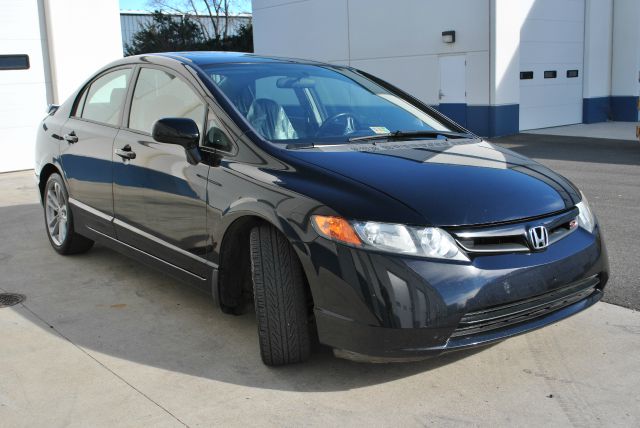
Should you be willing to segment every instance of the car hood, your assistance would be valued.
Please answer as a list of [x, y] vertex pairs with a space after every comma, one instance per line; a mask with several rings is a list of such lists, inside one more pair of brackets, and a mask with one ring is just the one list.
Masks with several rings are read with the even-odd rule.
[[[435, 140], [349, 144], [287, 150], [291, 156], [362, 183], [388, 195], [414, 210], [429, 224], [439, 226], [451, 226], [495, 223], [539, 216], [573, 207], [580, 199], [579, 191], [565, 178], [536, 162], [509, 150], [479, 139]], [[339, 212], [341, 207], [332, 207]]]

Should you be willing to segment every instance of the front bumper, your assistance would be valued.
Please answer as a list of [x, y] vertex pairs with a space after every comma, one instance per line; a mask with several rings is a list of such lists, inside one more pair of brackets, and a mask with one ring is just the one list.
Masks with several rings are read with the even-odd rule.
[[598, 228], [593, 235], [581, 229], [539, 253], [486, 255], [473, 258], [471, 264], [436, 261], [369, 252], [337, 245], [325, 240], [318, 240], [310, 245], [311, 259], [306, 267], [315, 303], [315, 314], [320, 342], [339, 350], [344, 355], [358, 359], [377, 360], [415, 359], [439, 354], [443, 352], [488, 344], [551, 324], [586, 309], [601, 299], [608, 277], [607, 254]]

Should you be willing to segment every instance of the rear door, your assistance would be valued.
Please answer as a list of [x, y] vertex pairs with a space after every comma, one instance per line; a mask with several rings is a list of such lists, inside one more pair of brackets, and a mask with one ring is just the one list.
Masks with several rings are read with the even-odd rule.
[[131, 79], [133, 67], [121, 67], [106, 71], [89, 83], [80, 94], [69, 119], [62, 128], [61, 161], [68, 187], [70, 202], [74, 209], [74, 213], [81, 215], [88, 226], [100, 232], [114, 236], [111, 220], [114, 214], [112, 192], [113, 170], [112, 164], [113, 142], [121, 122], [125, 98]]
[[133, 153], [136, 158], [129, 158], [116, 155], [114, 159], [114, 223], [118, 239], [124, 242], [203, 278], [207, 276], [207, 267], [204, 261], [210, 243], [206, 229], [206, 188], [209, 166], [203, 163], [192, 165], [187, 162], [184, 149], [180, 146], [156, 142], [151, 135], [153, 125], [159, 119], [169, 117], [192, 118], [199, 125], [201, 136], [205, 120], [206, 104], [187, 80], [172, 70], [158, 67], [144, 66], [139, 69], [129, 108], [129, 113], [116, 139], [114, 151]]

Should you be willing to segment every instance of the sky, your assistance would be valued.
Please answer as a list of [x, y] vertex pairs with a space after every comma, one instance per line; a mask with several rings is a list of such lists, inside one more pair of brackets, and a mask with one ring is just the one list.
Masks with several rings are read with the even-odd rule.
[[[153, 7], [149, 6], [150, 0], [119, 0], [120, 10], [153, 10]], [[247, 12], [251, 10], [251, 0], [240, 0], [235, 2], [238, 4], [237, 9], [232, 12]], [[181, 0], [175, 0], [174, 3], [179, 6], [185, 3]]]

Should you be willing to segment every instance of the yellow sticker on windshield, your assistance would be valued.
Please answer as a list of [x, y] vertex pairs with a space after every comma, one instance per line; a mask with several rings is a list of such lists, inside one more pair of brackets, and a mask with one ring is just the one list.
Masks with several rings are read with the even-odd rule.
[[389, 132], [389, 130], [385, 127], [370, 127], [371, 130], [376, 134], [388, 134]]

